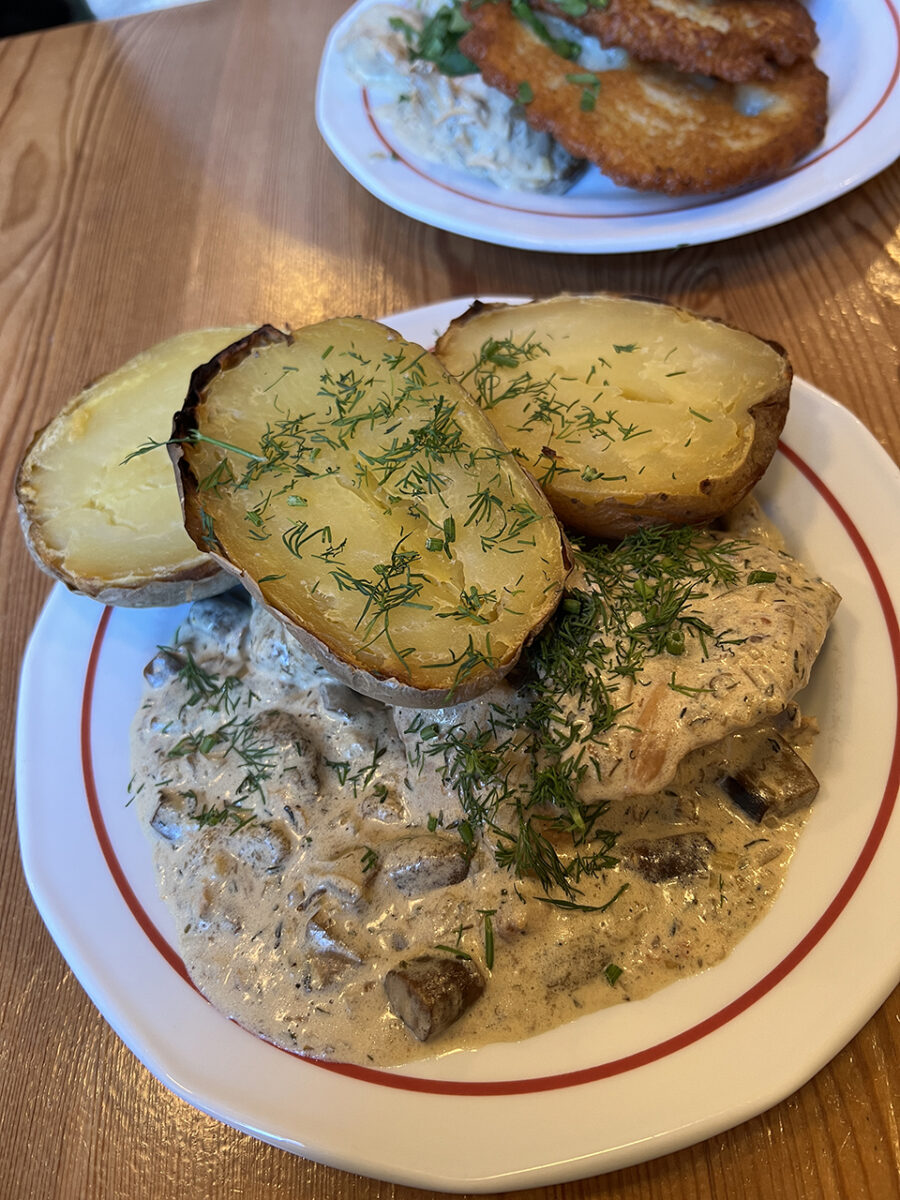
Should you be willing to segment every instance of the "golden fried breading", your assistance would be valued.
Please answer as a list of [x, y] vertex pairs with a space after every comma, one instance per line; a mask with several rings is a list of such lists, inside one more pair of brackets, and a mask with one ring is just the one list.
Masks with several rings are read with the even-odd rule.
[[735, 85], [692, 77], [667, 67], [636, 63], [594, 74], [561, 57], [510, 10], [508, 0], [464, 9], [472, 27], [460, 41], [460, 49], [477, 65], [485, 82], [524, 104], [525, 117], [534, 128], [550, 132], [571, 154], [590, 160], [617, 184], [674, 195], [697, 194], [729, 190], [768, 179], [789, 167], [822, 141], [827, 117], [827, 77], [809, 60], [802, 60], [767, 84]]
[[620, 46], [640, 60], [665, 62], [687, 72], [697, 72], [733, 82], [776, 78], [779, 69], [811, 55], [818, 42], [814, 21], [799, 0], [720, 0], [711, 4], [696, 0], [611, 0], [605, 9], [591, 7], [580, 17], [567, 16], [558, 0], [531, 0], [533, 7], [565, 19], [607, 47]]

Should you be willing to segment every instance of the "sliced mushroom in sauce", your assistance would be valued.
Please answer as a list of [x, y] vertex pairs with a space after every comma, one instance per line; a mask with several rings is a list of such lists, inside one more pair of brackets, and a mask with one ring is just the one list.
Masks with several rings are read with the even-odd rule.
[[770, 727], [748, 732], [735, 739], [740, 751], [721, 780], [721, 786], [732, 801], [756, 823], [769, 816], [779, 820], [812, 803], [818, 793], [819, 783], [811, 769], [779, 733]]
[[485, 985], [481, 972], [470, 960], [448, 956], [424, 955], [411, 960], [402, 961], [385, 976], [384, 987], [392, 1010], [419, 1041], [426, 1041], [444, 1032], [482, 995]]
[[160, 688], [180, 674], [187, 662], [186, 658], [174, 651], [167, 648], [160, 648], [156, 655], [146, 664], [143, 673], [145, 679], [152, 688]]
[[708, 869], [709, 856], [716, 848], [705, 834], [690, 832], [660, 837], [652, 840], [644, 839], [631, 843], [626, 853], [626, 861], [631, 868], [651, 883], [659, 883], [695, 875]]
[[380, 856], [381, 869], [401, 892], [408, 896], [416, 896], [435, 889], [448, 887], [465, 879], [469, 871], [470, 860], [461, 839], [442, 835], [424, 833], [407, 836], [390, 842]]
[[238, 653], [241, 641], [249, 625], [251, 613], [249, 598], [242, 589], [235, 589], [230, 592], [196, 601], [191, 605], [188, 618], [190, 625], [199, 632], [213, 638], [224, 653], [233, 656]]
[[197, 825], [194, 816], [197, 809], [197, 798], [194, 792], [181, 792], [170, 788], [160, 790], [157, 805], [150, 820], [150, 827], [163, 838], [170, 842], [175, 842], [182, 838], [187, 827]]

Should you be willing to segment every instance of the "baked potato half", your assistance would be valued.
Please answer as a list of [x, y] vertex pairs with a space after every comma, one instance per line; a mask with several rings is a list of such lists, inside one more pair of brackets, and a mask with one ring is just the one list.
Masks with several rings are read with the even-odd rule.
[[763, 474], [773, 455], [787, 414], [792, 370], [784, 349], [773, 343], [665, 303], [598, 294], [584, 296], [566, 295], [519, 305], [476, 303], [439, 337], [434, 354], [477, 400], [507, 444], [536, 477], [563, 523], [588, 535], [619, 538], [647, 525], [703, 523], [721, 515], [743, 498]]
[[[179, 499], [165, 445], [170, 434], [173, 414], [181, 407], [193, 368], [253, 327], [246, 326], [186, 332], [173, 337], [136, 356], [69, 401], [58, 415], [35, 435], [17, 471], [16, 488], [18, 511], [26, 543], [38, 566], [72, 590], [109, 604], [137, 607], [172, 605], [214, 594], [234, 583], [209, 556], [196, 547], [183, 528]], [[159, 443], [146, 454], [130, 457], [139, 446]]]
[[170, 450], [178, 473], [186, 527], [194, 542], [240, 579], [322, 663], [354, 689], [388, 703], [432, 707], [478, 695], [509, 670], [557, 605], [568, 569], [563, 533], [543, 493], [508, 451], [481, 410], [429, 353], [383, 325], [360, 318], [339, 318], [286, 334], [266, 325], [196, 370], [184, 408], [176, 418]]

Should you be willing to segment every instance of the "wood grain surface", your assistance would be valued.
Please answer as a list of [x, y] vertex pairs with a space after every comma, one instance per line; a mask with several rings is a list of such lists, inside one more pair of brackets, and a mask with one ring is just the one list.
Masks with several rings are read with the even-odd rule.
[[[86, 383], [157, 340], [189, 327], [269, 321], [296, 325], [338, 314], [380, 315], [459, 295], [604, 290], [655, 295], [731, 321], [787, 345], [798, 372], [856, 412], [895, 459], [900, 458], [898, 362], [900, 282], [900, 165], [810, 215], [767, 231], [706, 247], [608, 257], [543, 255], [481, 244], [418, 224], [375, 201], [332, 158], [314, 128], [313, 95], [318, 60], [329, 25], [347, 4], [336, 0], [211, 0], [112, 24], [84, 24], [0, 42], [0, 475], [7, 502], [0, 527], [3, 608], [1, 805], [6, 836], [0, 843], [0, 1200], [231, 1200], [281, 1196], [307, 1200], [422, 1199], [426, 1192], [367, 1180], [295, 1158], [217, 1124], [174, 1097], [135, 1060], [93, 1008], [48, 936], [26, 891], [15, 836], [13, 753], [17, 680], [24, 644], [50, 586], [25, 553], [11, 498], [15, 468], [33, 432]], [[900, 992], [896, 992], [850, 1044], [810, 1082], [772, 1110], [718, 1137], [645, 1165], [577, 1183], [518, 1193], [529, 1200], [585, 1200], [596, 1197], [739, 1200], [897, 1197], [900, 1193]], [[566, 1119], [555, 1102], [547, 1120]]]

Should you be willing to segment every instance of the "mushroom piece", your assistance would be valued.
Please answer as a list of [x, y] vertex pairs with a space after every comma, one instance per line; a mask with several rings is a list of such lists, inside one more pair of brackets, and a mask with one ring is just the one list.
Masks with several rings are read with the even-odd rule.
[[388, 848], [380, 853], [381, 872], [390, 878], [399, 891], [408, 896], [418, 896], [430, 891], [460, 882], [468, 875], [470, 860], [460, 839], [428, 834], [420, 834], [397, 839], [388, 844]]
[[310, 863], [304, 881], [309, 897], [324, 890], [342, 907], [351, 908], [359, 904], [370, 881], [377, 873], [378, 864], [368, 848], [361, 847], [342, 853], [334, 859]]
[[310, 917], [306, 927], [306, 940], [312, 950], [320, 954], [331, 954], [357, 965], [364, 961], [364, 955], [357, 944], [358, 932], [343, 910], [327, 904], [319, 907]]
[[218, 644], [223, 653], [233, 656], [237, 653], [244, 633], [249, 624], [251, 610], [248, 595], [241, 590], [233, 589], [227, 593], [196, 601], [191, 606], [188, 618], [190, 625], [199, 632], [208, 636]]
[[657, 839], [636, 841], [628, 849], [626, 856], [628, 866], [650, 883], [659, 883], [699, 873], [708, 869], [708, 859], [715, 847], [705, 835], [700, 833], [687, 833], [661, 837]]
[[306, 957], [301, 971], [300, 982], [305, 991], [316, 991], [328, 988], [342, 979], [348, 970], [357, 969], [365, 960], [365, 956], [358, 944], [358, 929], [340, 908], [327, 900], [309, 918], [305, 931]]
[[329, 679], [320, 686], [320, 694], [324, 708], [349, 720], [353, 720], [363, 715], [368, 715], [384, 707], [377, 702], [354, 691], [345, 685], [333, 680]]
[[444, 1032], [482, 995], [485, 985], [481, 972], [470, 959], [444, 958], [432, 955], [424, 955], [417, 958], [401, 962], [386, 974], [384, 986], [391, 1009], [404, 1023], [419, 1041], [426, 1041]]
[[285, 826], [280, 822], [252, 821], [231, 832], [230, 836], [234, 853], [257, 873], [269, 873], [277, 871], [285, 862], [291, 851], [291, 838]]
[[186, 664], [186, 659], [180, 655], [166, 648], [160, 648], [156, 655], [145, 665], [143, 672], [144, 677], [148, 684], [155, 689], [160, 688], [177, 676]]
[[192, 792], [180, 792], [170, 788], [164, 788], [159, 793], [159, 802], [150, 820], [150, 824], [154, 831], [167, 841], [174, 842], [180, 840], [184, 835], [187, 824], [197, 824], [192, 818], [197, 806], [197, 796]]
[[758, 823], [770, 815], [779, 820], [812, 803], [818, 792], [818, 780], [806, 763], [780, 734], [770, 727], [753, 731], [742, 738], [744, 751], [732, 771], [720, 780], [720, 785], [731, 800], [752, 820]]

